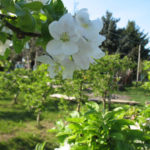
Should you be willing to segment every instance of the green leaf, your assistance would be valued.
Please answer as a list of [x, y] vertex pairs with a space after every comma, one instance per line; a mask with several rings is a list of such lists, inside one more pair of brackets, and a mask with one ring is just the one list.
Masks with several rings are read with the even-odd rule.
[[1, 56], [0, 54], [0, 60], [6, 60], [9, 56], [11, 51], [8, 47], [5, 52], [4, 56]]
[[24, 47], [25, 43], [31, 38], [27, 37], [23, 39], [18, 39], [16, 35], [13, 35], [13, 40], [12, 38], [13, 42], [13, 47], [16, 52], [16, 53], [20, 53]]
[[4, 32], [0, 32], [0, 39], [4, 44], [7, 38], [7, 34]]
[[79, 117], [81, 118], [68, 118], [67, 120], [68, 122], [77, 123], [79, 124], [84, 122], [85, 120], [85, 118], [83, 117]]
[[35, 148], [35, 150], [44, 150], [44, 149], [46, 142], [42, 143], [43, 144], [39, 143], [38, 143]]
[[51, 39], [53, 38], [51, 37], [48, 29], [49, 23], [47, 22], [43, 23], [42, 24], [42, 28], [41, 29], [42, 33], [42, 37], [44, 37], [40, 40], [44, 39], [43, 40], [42, 42], [44, 42], [44, 44], [48, 44], [46, 43]]
[[82, 128], [80, 124], [75, 123], [71, 123], [70, 125], [69, 123], [69, 128], [75, 131], [81, 130]]
[[34, 2], [24, 4], [23, 7], [27, 8], [33, 11], [40, 11], [42, 9], [43, 5], [42, 3], [37, 1], [32, 1]]
[[21, 16], [18, 16], [18, 25], [21, 29], [22, 30], [28, 32], [34, 31], [35, 29], [35, 27], [36, 23], [34, 18], [29, 11], [25, 10], [24, 10]]
[[13, 0], [1, 0], [0, 2], [1, 8], [4, 8], [2, 10], [7, 13], [8, 11], [14, 13], [15, 13], [15, 6]]
[[91, 102], [93, 101], [86, 103], [86, 104], [89, 108], [93, 109], [98, 112], [99, 112], [100, 108], [99, 110], [99, 105], [95, 102]]
[[89, 145], [75, 145], [70, 149], [73, 150], [93, 150], [87, 146]]
[[69, 136], [67, 139], [69, 143], [70, 141], [70, 143], [74, 141], [75, 141], [76, 137], [77, 139], [77, 134], [73, 134], [75, 135]]
[[15, 8], [16, 12], [15, 12], [17, 16], [21, 16], [25, 15], [25, 13], [22, 8], [23, 7], [19, 7], [21, 6], [16, 3], [15, 4]]
[[51, 22], [53, 17], [53, 20], [57, 20], [67, 12], [66, 8], [64, 6], [62, 1], [60, 0], [52, 0], [50, 4], [44, 6], [43, 9], [46, 14], [47, 14], [48, 20], [49, 21]]
[[65, 133], [61, 132], [62, 133], [59, 133], [56, 135], [58, 139], [60, 142], [60, 143], [64, 143], [65, 139], [70, 135], [69, 133]]
[[112, 134], [110, 135], [113, 139], [117, 140], [121, 141], [119, 140], [124, 140], [124, 135], [122, 133], [118, 132], [114, 133], [110, 133]]

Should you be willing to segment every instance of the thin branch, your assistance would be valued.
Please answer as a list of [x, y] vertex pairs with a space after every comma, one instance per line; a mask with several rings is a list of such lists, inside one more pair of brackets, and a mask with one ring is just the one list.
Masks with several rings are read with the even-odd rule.
[[25, 32], [21, 30], [17, 27], [13, 26], [13, 25], [6, 21], [5, 20], [5, 24], [7, 27], [20, 35], [20, 37], [28, 36], [35, 37], [39, 37], [42, 35], [40, 33], [26, 32]]
[[16, 17], [7, 15], [1, 14], [0, 15], [0, 19], [4, 19], [5, 18], [14, 20], [18, 18]]
[[[6, 20], [3, 20], [6, 26], [7, 27], [13, 31], [17, 33], [19, 39], [20, 38], [24, 38], [25, 36], [36, 37], [41, 37], [41, 34], [40, 33], [26, 32], [21, 30], [20, 28], [16, 27], [10, 23]], [[8, 19], [12, 19], [13, 20], [18, 18], [6, 15], [0, 14], [0, 19], [6, 19], [4, 18]]]

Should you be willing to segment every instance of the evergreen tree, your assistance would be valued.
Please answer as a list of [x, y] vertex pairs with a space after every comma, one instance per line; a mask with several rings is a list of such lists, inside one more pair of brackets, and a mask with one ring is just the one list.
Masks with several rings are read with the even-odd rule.
[[105, 16], [102, 17], [103, 23], [104, 21], [104, 26], [102, 31], [101, 33], [106, 36], [106, 40], [103, 43], [101, 47], [106, 53], [106, 51], [110, 54], [119, 53], [122, 57], [127, 56], [129, 56], [133, 61], [137, 61], [138, 55], [139, 44], [141, 44], [141, 56], [142, 60], [149, 59], [149, 55], [148, 54], [150, 51], [150, 49], [145, 46], [149, 43], [147, 35], [142, 31], [140, 31], [140, 29], [136, 24], [134, 21], [129, 21], [126, 27], [124, 28], [117, 28], [117, 23], [118, 23], [120, 19], [117, 19], [112, 16], [112, 13], [111, 13], [107, 11]]
[[141, 45], [141, 58], [144, 60], [149, 58], [148, 52], [149, 54], [150, 49], [146, 48], [146, 46], [148, 43], [148, 39], [147, 34], [144, 34], [144, 33], [140, 31], [140, 29], [136, 24], [134, 21], [129, 21], [125, 29], [122, 29], [119, 36], [120, 36], [119, 41], [119, 45], [117, 51], [118, 52], [123, 56], [126, 56], [127, 55], [135, 61], [137, 61], [138, 55], [138, 51], [140, 43]]
[[111, 54], [115, 53], [118, 47], [119, 43], [118, 33], [117, 28], [117, 24], [120, 19], [117, 19], [113, 18], [112, 13], [111, 13], [107, 11], [106, 14], [107, 15], [102, 17], [102, 18], [104, 25], [103, 29], [101, 33], [104, 35], [105, 35], [106, 39], [103, 43], [102, 45], [102, 49], [106, 52], [106, 51], [110, 54]]

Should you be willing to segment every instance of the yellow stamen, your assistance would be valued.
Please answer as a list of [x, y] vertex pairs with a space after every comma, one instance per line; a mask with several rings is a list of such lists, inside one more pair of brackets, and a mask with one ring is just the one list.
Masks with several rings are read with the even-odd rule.
[[64, 42], [66, 42], [70, 40], [70, 38], [67, 32], [63, 32], [60, 37], [60, 41], [61, 40]]

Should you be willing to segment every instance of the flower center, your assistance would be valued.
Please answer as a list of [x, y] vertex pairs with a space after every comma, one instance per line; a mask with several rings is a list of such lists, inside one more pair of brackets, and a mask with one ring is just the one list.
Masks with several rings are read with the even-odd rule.
[[67, 42], [71, 39], [70, 38], [67, 32], [63, 32], [60, 37], [60, 41], [61, 39], [63, 42]]
[[82, 24], [83, 29], [84, 28], [88, 28], [90, 26], [87, 24]]
[[83, 28], [88, 28], [89, 26], [89, 20], [85, 20], [85, 19], [81, 17], [82, 18], [79, 18], [80, 23]]

